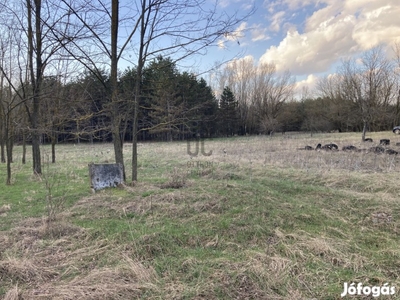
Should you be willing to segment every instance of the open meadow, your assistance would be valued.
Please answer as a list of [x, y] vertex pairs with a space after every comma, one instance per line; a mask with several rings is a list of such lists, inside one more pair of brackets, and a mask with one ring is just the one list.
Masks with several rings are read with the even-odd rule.
[[[207, 140], [199, 144], [199, 154], [195, 158], [188, 155], [188, 142], [142, 143], [138, 146], [139, 166], [138, 183], [92, 193], [89, 186], [88, 163], [113, 163], [113, 148], [111, 144], [95, 144], [57, 145], [57, 163], [50, 164], [51, 146], [42, 146], [43, 177], [33, 176], [29, 148], [26, 166], [21, 164], [21, 146], [15, 146], [12, 186], [5, 186], [6, 165], [0, 164], [0, 299], [294, 299], [340, 299], [344, 283], [361, 283], [365, 286], [395, 287], [395, 295], [383, 295], [382, 299], [400, 299], [400, 155], [379, 154], [371, 151], [345, 152], [342, 147], [350, 144], [365, 149], [378, 145], [380, 139], [387, 138], [391, 140], [390, 148], [400, 152], [400, 137], [390, 132], [369, 133], [374, 143], [361, 143], [361, 133], [297, 134], [240, 137]], [[339, 151], [297, 150], [309, 145], [314, 147], [318, 144], [337, 143]], [[131, 174], [131, 143], [124, 144], [127, 177]], [[357, 299], [375, 299], [372, 295], [356, 296]], [[195, 142], [191, 142], [190, 152], [196, 151]], [[202, 146], [205, 153], [212, 151], [210, 156], [201, 155]]]

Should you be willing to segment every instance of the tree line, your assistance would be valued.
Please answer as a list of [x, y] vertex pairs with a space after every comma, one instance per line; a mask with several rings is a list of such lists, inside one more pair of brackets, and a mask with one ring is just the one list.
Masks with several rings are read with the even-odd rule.
[[358, 58], [343, 59], [339, 65], [335, 73], [323, 77], [318, 80], [314, 91], [303, 90], [301, 97], [294, 97], [295, 82], [289, 72], [277, 72], [274, 64], [257, 64], [249, 57], [231, 62], [218, 72], [215, 87], [219, 91], [228, 86], [235, 97], [240, 124], [234, 132], [238, 134], [270, 134], [276, 132], [298, 131], [317, 132], [324, 132], [337, 131], [341, 132], [356, 131], [362, 133], [361, 137], [363, 141], [367, 131], [389, 130], [395, 125], [400, 124], [400, 45], [396, 44], [390, 51], [385, 51], [383, 47], [379, 46], [364, 52]]
[[[373, 91], [384, 95], [371, 95], [372, 91], [365, 87], [361, 88], [361, 81], [356, 81], [360, 86], [344, 85], [343, 80], [351, 80], [345, 76], [364, 75], [364, 71], [357, 73], [348, 69], [351, 62], [345, 61], [342, 67], [345, 73], [321, 79], [318, 84], [318, 88], [324, 95], [314, 98], [308, 97], [298, 100], [293, 100], [294, 80], [289, 73], [278, 75], [273, 64], [258, 66], [247, 64], [242, 69], [254, 75], [243, 78], [237, 78], [242, 72], [235, 61], [225, 67], [218, 80], [223, 89], [218, 98], [206, 80], [188, 72], [180, 72], [172, 59], [159, 56], [143, 68], [143, 77], [141, 83], [142, 96], [139, 101], [138, 124], [138, 140], [167, 141], [188, 139], [198, 137], [218, 137], [251, 134], [270, 134], [276, 132], [299, 131], [363, 131], [365, 124], [370, 131], [386, 130], [398, 122], [399, 112], [399, 100], [396, 83], [390, 74], [383, 73], [382, 86], [376, 84]], [[113, 142], [109, 95], [111, 91], [110, 74], [105, 70], [101, 70], [99, 75], [86, 71], [76, 79], [63, 83], [61, 77], [45, 77], [41, 85], [42, 93], [40, 106], [41, 116], [38, 126], [41, 143], [50, 143], [52, 147], [52, 161], [55, 162], [55, 144], [62, 142]], [[136, 77], [136, 69], [128, 68], [118, 76], [119, 100], [118, 104], [120, 141], [132, 141], [132, 117], [133, 113], [132, 100]], [[2, 134], [9, 132], [14, 136], [10, 141], [24, 144], [32, 139], [28, 116], [33, 103], [25, 103], [21, 106], [19, 102], [6, 94], [11, 91], [9, 86], [3, 85], [3, 104], [7, 98], [14, 100], [15, 113], [10, 115], [12, 122], [7, 122], [7, 118], [2, 118]], [[358, 89], [375, 98], [366, 100], [366, 108], [350, 96], [359, 94], [351, 89]], [[1, 138], [1, 160], [5, 161], [4, 147], [7, 139]], [[374, 74], [379, 70], [372, 70], [366, 74]], [[362, 115], [364, 108], [368, 114]], [[374, 81], [368, 77], [369, 84]], [[11, 126], [11, 131], [7, 130], [7, 126]]]
[[[364, 139], [366, 130], [375, 131], [388, 129], [399, 122], [400, 101], [396, 69], [384, 58], [381, 47], [365, 52], [362, 61], [343, 61], [336, 74], [320, 79], [317, 88], [321, 96], [294, 99], [294, 79], [289, 72], [278, 74], [273, 64], [255, 65], [252, 60], [231, 61], [215, 77], [222, 90], [218, 97], [212, 87], [204, 79], [187, 72], [180, 72], [172, 58], [158, 56], [142, 69], [141, 92], [138, 113], [137, 141], [170, 141], [196, 138], [227, 137], [236, 135], [284, 133], [290, 131], [325, 132], [334, 131], [360, 131]], [[61, 76], [44, 76], [41, 86], [40, 119], [36, 128], [40, 135], [40, 143], [49, 143], [52, 147], [52, 162], [56, 161], [56, 143], [113, 142], [112, 115], [109, 97], [111, 90], [110, 74], [105, 69], [96, 74], [86, 71], [75, 79], [64, 82]], [[0, 135], [2, 163], [7, 160], [4, 148], [12, 147], [15, 142], [23, 145], [23, 160], [25, 163], [26, 143], [32, 143], [32, 132], [29, 119], [33, 103], [17, 97], [8, 84], [1, 83], [2, 89]], [[117, 105], [120, 143], [133, 141], [133, 113], [135, 108], [132, 103], [137, 77], [137, 69], [129, 67], [118, 75], [117, 86], [119, 93]], [[18, 89], [30, 89], [28, 84]], [[12, 156], [7, 158], [12, 162]]]
[[[132, 182], [137, 181], [137, 140], [140, 133], [139, 117], [142, 112], [144, 77], [144, 70], [148, 63], [160, 55], [179, 61], [194, 55], [203, 54], [220, 39], [231, 35], [240, 23], [253, 13], [254, 9], [238, 12], [217, 11], [219, 6], [210, 4], [208, 0], [140, 0], [133, 3], [117, 0], [104, 1], [68, 0], [11, 0], [0, 4], [0, 71], [2, 144], [5, 148], [7, 165], [7, 183], [10, 183], [12, 151], [16, 127], [24, 127], [23, 137], [28, 135], [32, 149], [32, 172], [40, 177], [42, 170], [40, 143], [45, 131], [50, 133], [50, 140], [56, 141], [59, 134], [57, 130], [65, 124], [65, 118], [72, 118], [78, 131], [89, 122], [93, 130], [102, 135], [105, 129], [111, 137], [114, 146], [115, 162], [124, 165], [123, 140], [127, 126], [126, 112], [131, 112], [132, 164]], [[170, 136], [178, 126], [183, 126], [183, 120], [172, 123], [174, 104], [167, 101], [169, 116], [164, 122], [155, 108], [151, 113], [162, 125], [151, 124], [154, 134], [160, 134], [160, 129]], [[125, 98], [118, 72], [121, 61], [130, 64], [134, 71], [129, 100]], [[84, 95], [92, 99], [89, 104], [80, 102], [81, 92], [72, 83], [80, 72], [85, 74], [83, 81], [91, 81], [94, 77], [99, 88], [92, 94], [87, 93], [92, 87], [87, 85]], [[56, 104], [46, 98], [64, 99]], [[18, 116], [25, 116], [21, 122], [17, 122]], [[151, 112], [144, 112], [147, 117]]]
[[[227, 136], [251, 134], [270, 134], [289, 131], [363, 131], [363, 140], [367, 130], [385, 130], [399, 122], [400, 102], [399, 85], [400, 47], [395, 46], [393, 59], [389, 59], [381, 46], [368, 51], [356, 60], [344, 60], [335, 74], [321, 79], [317, 85], [317, 96], [295, 99], [295, 78], [287, 71], [279, 73], [273, 63], [255, 64], [252, 59], [233, 60], [214, 72], [212, 82], [178, 69], [177, 62], [194, 54], [203, 53], [220, 38], [227, 36], [253, 12], [244, 15], [217, 13], [216, 9], [204, 10], [207, 1], [149, 0], [136, 1], [133, 6], [126, 7], [117, 0], [95, 3], [91, 1], [16, 0], [0, 4], [0, 131], [1, 161], [7, 163], [7, 183], [10, 183], [13, 144], [17, 142], [23, 144], [23, 159], [25, 163], [26, 142], [32, 146], [33, 174], [41, 175], [40, 143], [52, 144], [52, 162], [56, 162], [56, 144], [60, 142], [113, 142], [116, 163], [124, 164], [123, 142], [132, 142], [132, 181], [137, 180], [137, 142], [141, 140], [181, 140], [190, 138]], [[120, 72], [119, 64], [123, 60], [131, 66]]]

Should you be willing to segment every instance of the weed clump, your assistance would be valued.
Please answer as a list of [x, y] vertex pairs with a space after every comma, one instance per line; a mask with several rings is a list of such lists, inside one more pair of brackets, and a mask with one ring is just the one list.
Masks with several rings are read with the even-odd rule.
[[185, 174], [181, 172], [175, 167], [173, 171], [169, 176], [170, 180], [167, 182], [161, 185], [161, 188], [164, 189], [172, 188], [173, 189], [178, 189], [184, 187], [186, 184], [186, 174]]

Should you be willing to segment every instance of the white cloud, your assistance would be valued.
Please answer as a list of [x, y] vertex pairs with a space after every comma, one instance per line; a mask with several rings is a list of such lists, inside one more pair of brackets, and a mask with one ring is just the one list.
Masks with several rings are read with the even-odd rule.
[[269, 27], [271, 31], [279, 31], [284, 20], [285, 12], [283, 11], [279, 11], [269, 18], [271, 23], [271, 24]]
[[259, 24], [255, 25], [253, 25], [250, 31], [251, 31], [251, 40], [254, 42], [266, 40], [267, 40], [271, 38], [266, 34], [267, 29], [263, 27], [265, 25]]
[[234, 70], [236, 71], [236, 75], [240, 78], [243, 74], [241, 73], [244, 73], [248, 71], [255, 66], [254, 61], [254, 57], [250, 55], [246, 55], [246, 56], [242, 58], [234, 59], [232, 61], [228, 62], [226, 66], [232, 70]]
[[254, 4], [253, 2], [255, 1], [249, 1], [242, 4], [242, 9], [245, 10], [250, 10], [254, 8]]
[[225, 34], [225, 39], [229, 41], [238, 41], [239, 39], [244, 37], [245, 35], [244, 33], [247, 28], [247, 24], [246, 22], [242, 22], [239, 26], [238, 28], [237, 28], [232, 32]]
[[313, 13], [306, 21], [305, 31], [311, 31], [317, 28], [325, 27], [331, 22], [335, 20], [339, 20], [344, 17], [343, 13], [343, 0], [341, 1], [336, 1], [330, 4], [327, 4], [326, 6], [315, 11]]
[[247, 10], [251, 9], [253, 6], [254, 5], [253, 0], [252, 1], [246, 0], [219, 0], [218, 3], [218, 5], [222, 8], [226, 8], [233, 5], [240, 3], [241, 3], [241, 5], [242, 9]]
[[279, 6], [279, 5], [278, 1], [272, 2], [269, 0], [264, 0], [263, 7], [265, 7], [268, 12], [272, 14], [275, 12], [275, 7]]
[[218, 3], [218, 5], [223, 8], [224, 8], [228, 7], [231, 3], [231, 1], [229, 0], [220, 0]]
[[[289, 69], [294, 74], [306, 74], [323, 72], [327, 71], [332, 64], [339, 59], [371, 48], [380, 44], [387, 44], [393, 42], [400, 37], [400, 0], [321, 0], [326, 6], [315, 11], [305, 22], [304, 32], [300, 33], [295, 27], [288, 31], [286, 35], [277, 46], [270, 46], [260, 59], [260, 62], [274, 62], [279, 70]], [[317, 4], [317, 0], [303, 1], [284, 0], [280, 3], [287, 3], [290, 9], [299, 7], [305, 3], [313, 3]]]
[[226, 44], [227, 41], [232, 41], [236, 42], [240, 44], [240, 39], [245, 37], [245, 32], [247, 29], [247, 24], [246, 22], [242, 22], [233, 32], [229, 32], [225, 34], [224, 33], [224, 38], [217, 41], [217, 45], [219, 49], [225, 49], [227, 48], [225, 44]]
[[323, 2], [325, 1], [311, 0], [283, 0], [282, 2], [288, 6], [288, 8], [292, 10], [301, 8], [313, 4], [318, 4], [319, 2]]
[[306, 79], [302, 80], [296, 82], [295, 87], [295, 93], [297, 98], [307, 97], [311, 96], [315, 89], [317, 81], [318, 81], [318, 77], [312, 74], [309, 74]]
[[362, 50], [366, 50], [377, 45], [382, 43], [389, 44], [393, 42], [400, 37], [400, 22], [399, 18], [400, 14], [400, 3], [395, 6], [387, 5], [370, 11], [360, 16], [359, 20], [354, 28], [352, 37], [355, 40]]
[[217, 41], [217, 45], [219, 49], [226, 49], [225, 43], [224, 40], [221, 39]]
[[290, 10], [294, 10], [308, 6], [312, 4], [316, 5], [329, 0], [277, 0], [273, 2], [269, 0], [264, 0], [263, 6], [267, 8], [268, 12], [273, 13], [275, 12], [276, 8], [276, 7], [280, 7], [284, 6], [288, 8]]

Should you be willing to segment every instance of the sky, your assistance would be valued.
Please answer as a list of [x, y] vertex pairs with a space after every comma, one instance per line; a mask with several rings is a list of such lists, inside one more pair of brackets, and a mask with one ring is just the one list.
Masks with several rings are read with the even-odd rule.
[[249, 57], [253, 58], [256, 63], [275, 63], [278, 71], [289, 70], [296, 79], [298, 89], [304, 86], [312, 91], [318, 78], [333, 73], [343, 59], [359, 56], [363, 52], [382, 44], [389, 56], [390, 48], [396, 42], [400, 42], [400, 0], [256, 0], [252, 2], [248, 0], [220, 0], [219, 9], [227, 11], [246, 11], [253, 5], [256, 11], [246, 22], [242, 22], [231, 35], [221, 38], [218, 42], [216, 47], [210, 50], [204, 60], [208, 63], [225, 60], [236, 55], [240, 58]]

